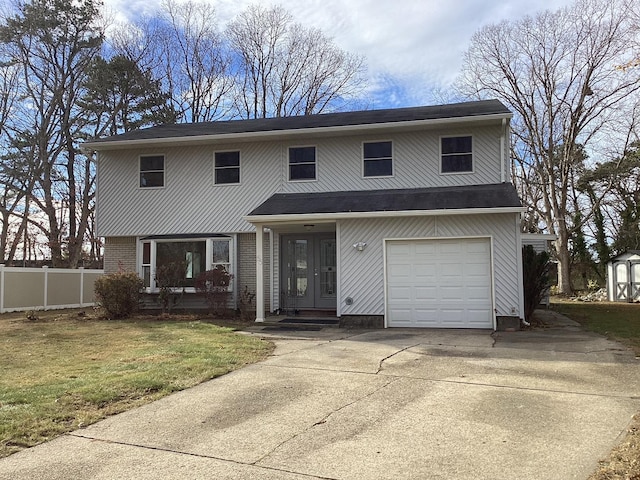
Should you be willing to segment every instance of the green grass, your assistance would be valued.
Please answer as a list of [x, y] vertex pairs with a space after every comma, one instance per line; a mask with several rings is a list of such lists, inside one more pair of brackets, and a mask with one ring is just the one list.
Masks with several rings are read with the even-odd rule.
[[558, 298], [552, 298], [551, 308], [578, 322], [587, 330], [601, 334], [618, 341], [632, 348], [640, 356], [640, 304], [635, 304], [612, 302], [578, 302], [565, 300]]
[[88, 425], [108, 416], [157, 399], [265, 358], [272, 350], [271, 344], [195, 318], [155, 319], [149, 318], [115, 321], [81, 318], [76, 314], [56, 315], [37, 322], [27, 320], [23, 315], [0, 315], [0, 458], [77, 428]]

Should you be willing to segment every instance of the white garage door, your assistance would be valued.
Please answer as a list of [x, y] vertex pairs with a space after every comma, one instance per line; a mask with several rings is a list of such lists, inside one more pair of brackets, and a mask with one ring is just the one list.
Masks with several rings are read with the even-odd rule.
[[476, 328], [493, 328], [491, 272], [491, 252], [489, 239], [452, 239], [448, 240], [422, 240], [388, 241], [386, 245], [387, 279], [387, 326], [392, 327]]

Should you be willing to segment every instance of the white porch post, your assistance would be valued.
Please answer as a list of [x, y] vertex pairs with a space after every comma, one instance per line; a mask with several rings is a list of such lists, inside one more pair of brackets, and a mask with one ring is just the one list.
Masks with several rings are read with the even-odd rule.
[[264, 322], [265, 318], [265, 306], [264, 283], [263, 247], [264, 233], [262, 224], [255, 224], [256, 232], [256, 317], [255, 322]]

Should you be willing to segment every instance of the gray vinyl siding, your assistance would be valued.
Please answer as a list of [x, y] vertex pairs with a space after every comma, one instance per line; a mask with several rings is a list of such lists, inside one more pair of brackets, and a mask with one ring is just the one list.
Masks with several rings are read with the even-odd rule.
[[[497, 125], [458, 129], [437, 129], [397, 133], [379, 133], [372, 135], [321, 137], [312, 139], [297, 138], [291, 141], [252, 142], [152, 149], [102, 151], [99, 156], [98, 171], [98, 200], [97, 204], [98, 232], [100, 236], [136, 236], [189, 233], [250, 232], [255, 229], [241, 218], [273, 194], [279, 192], [318, 192], [470, 185], [500, 182], [500, 138], [503, 127]], [[440, 175], [440, 135], [473, 135], [474, 173]], [[392, 140], [394, 176], [382, 178], [362, 178], [362, 141]], [[288, 147], [301, 144], [317, 146], [317, 181], [288, 182]], [[240, 185], [213, 185], [213, 151], [240, 150]], [[161, 188], [139, 188], [139, 159], [140, 154], [165, 154], [165, 186]], [[508, 139], [505, 143], [505, 159], [508, 159]]]
[[[493, 266], [496, 315], [512, 315], [512, 308], [519, 312], [520, 300], [518, 266], [517, 262], [519, 245], [517, 241], [519, 222], [516, 214], [498, 214], [494, 215], [465, 215], [429, 217], [411, 217], [387, 219], [382, 218], [372, 219], [346, 220], [340, 221], [340, 234], [339, 238], [341, 255], [340, 262], [340, 311], [342, 315], [384, 315], [384, 239], [411, 238], [444, 238], [478, 236], [492, 237], [493, 246]], [[356, 251], [351, 245], [360, 241], [366, 242], [368, 247], [362, 252]], [[345, 300], [349, 296], [353, 301], [352, 305], [346, 305]]]

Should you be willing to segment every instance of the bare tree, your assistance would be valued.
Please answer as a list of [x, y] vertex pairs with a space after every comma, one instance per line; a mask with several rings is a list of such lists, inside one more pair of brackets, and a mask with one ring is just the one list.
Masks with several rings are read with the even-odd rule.
[[177, 119], [191, 122], [212, 121], [228, 115], [230, 108], [228, 95], [232, 87], [232, 79], [228, 74], [230, 60], [217, 27], [215, 9], [210, 3], [189, 1], [179, 4], [173, 0], [164, 0], [159, 16], [138, 19], [134, 24], [120, 25], [113, 33], [111, 41], [115, 54], [126, 58], [136, 63], [142, 72], [151, 72], [154, 78], [159, 80], [164, 90], [169, 92], [173, 109], [177, 112]]
[[[24, 209], [28, 178], [18, 162], [13, 159], [9, 153], [8, 146], [12, 138], [12, 126], [19, 94], [19, 68], [4, 47], [0, 44], [0, 186], [0, 261], [11, 265], [17, 246], [17, 239], [25, 226], [25, 222], [21, 220], [21, 216], [26, 220]], [[19, 226], [16, 233], [16, 222]]]
[[331, 109], [339, 109], [358, 93], [363, 84], [364, 61], [362, 57], [342, 51], [318, 29], [309, 29], [294, 23], [291, 15], [281, 7], [266, 8], [255, 5], [249, 7], [228, 26], [227, 35], [236, 56], [236, 102], [238, 115], [245, 118], [261, 118], [318, 113]]
[[[99, 5], [96, 0], [58, 0], [54, 2], [46, 0], [34, 0], [17, 4], [17, 13], [5, 19], [0, 27], [0, 39], [20, 69], [21, 94], [25, 100], [22, 111], [23, 123], [14, 140], [13, 153], [30, 152], [24, 159], [33, 163], [33, 171], [39, 173], [29, 200], [46, 215], [47, 225], [42, 227], [48, 238], [53, 266], [69, 265], [76, 266], [80, 260], [83, 241], [92, 204], [94, 180], [90, 160], [79, 152], [77, 143], [79, 130], [77, 104], [89, 64], [100, 49], [103, 35], [96, 22], [99, 17]], [[68, 259], [63, 258], [65, 241]]]
[[614, 0], [578, 0], [570, 6], [554, 12], [547, 11], [515, 21], [508, 21], [484, 27], [473, 36], [470, 47], [464, 57], [463, 69], [458, 85], [462, 93], [477, 97], [496, 97], [509, 104], [516, 114], [513, 122], [514, 142], [514, 168], [523, 199], [539, 217], [550, 232], [557, 235], [556, 248], [558, 260], [559, 292], [571, 292], [570, 271], [570, 242], [574, 230], [580, 226], [572, 223], [573, 216], [571, 194], [582, 156], [578, 154], [578, 145], [588, 148], [596, 145], [604, 126], [616, 115], [624, 115], [627, 101], [640, 91], [638, 69], [620, 69], [634, 56], [630, 46], [638, 36], [630, 19], [637, 4]]

